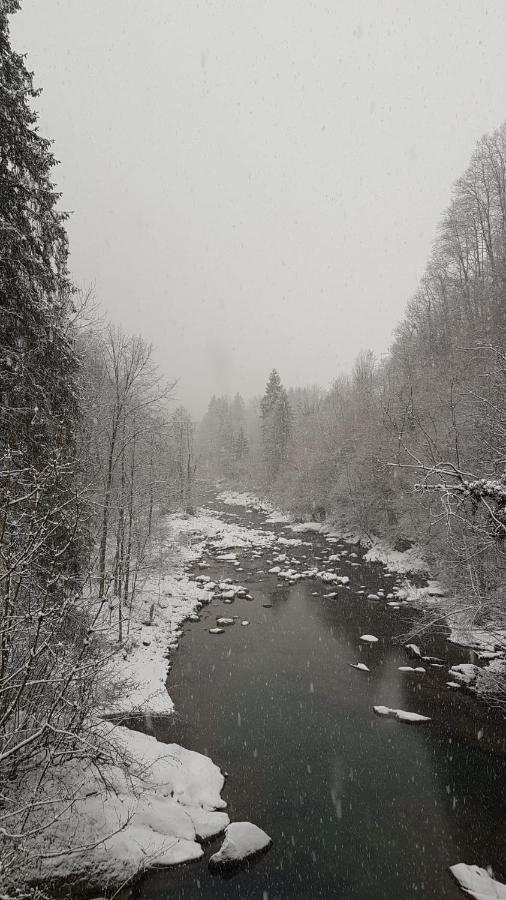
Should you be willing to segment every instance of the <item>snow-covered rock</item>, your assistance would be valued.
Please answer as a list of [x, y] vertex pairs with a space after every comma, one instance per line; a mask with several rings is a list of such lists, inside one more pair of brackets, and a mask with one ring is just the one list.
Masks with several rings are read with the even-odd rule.
[[421, 549], [415, 546], [405, 551], [396, 551], [383, 541], [375, 539], [370, 548], [366, 553], [364, 558], [370, 562], [380, 562], [388, 566], [389, 570], [401, 573], [425, 573], [427, 570], [427, 564], [423, 557]]
[[272, 843], [271, 838], [260, 828], [249, 822], [234, 822], [225, 829], [225, 838], [219, 851], [211, 856], [209, 862], [210, 868], [219, 868], [232, 867], [265, 851]]
[[216, 635], [224, 633], [225, 628], [221, 627], [215, 627], [209, 629], [209, 633], [213, 635]]
[[233, 625], [235, 621], [234, 618], [223, 617], [219, 617], [216, 621], [217, 626], [221, 627], [222, 626], [228, 626]]
[[449, 870], [463, 891], [476, 900], [506, 900], [506, 885], [495, 880], [486, 870], [475, 865], [471, 865], [460, 863], [449, 867]]
[[318, 578], [322, 581], [326, 583], [338, 582], [338, 577], [335, 573], [323, 571], [318, 573]]
[[469, 687], [475, 684], [479, 671], [479, 667], [473, 664], [467, 663], [455, 665], [449, 670], [449, 674], [453, 680]]
[[363, 671], [369, 672], [370, 670], [366, 664], [362, 663], [358, 663], [354, 664], [350, 663], [349, 665], [353, 668]]
[[360, 640], [361, 640], [367, 643], [374, 643], [378, 642], [378, 638], [376, 636], [369, 634], [365, 634], [360, 636]]
[[411, 643], [403, 646], [408, 657], [412, 659], [421, 659], [422, 655], [421, 651], [418, 645], [414, 644], [415, 643]]
[[66, 797], [69, 790], [77, 795], [74, 803], [66, 804], [48, 832], [44, 831], [37, 838], [37, 855], [40, 861], [37, 877], [66, 884], [76, 883], [101, 893], [105, 888], [118, 887], [144, 870], [154, 867], [171, 865], [199, 858], [204, 853], [198, 839], [206, 839], [223, 831], [229, 822], [220, 794], [224, 781], [222, 773], [207, 757], [174, 744], [162, 744], [154, 738], [126, 728], [105, 723], [101, 726], [106, 741], [120, 755], [117, 761], [101, 765], [100, 774], [91, 764], [79, 772], [80, 783], [76, 785], [75, 765], [69, 763], [56, 770], [57, 785], [51, 785], [53, 795]]
[[404, 666], [400, 666], [399, 665], [398, 670], [404, 672], [412, 672], [425, 673], [426, 669], [424, 667], [418, 666], [420, 667]]
[[322, 529], [321, 523], [310, 521], [309, 522], [299, 523], [292, 525], [291, 529], [293, 533], [301, 533], [308, 532], [321, 533]]
[[395, 709], [379, 705], [372, 707], [375, 713], [380, 716], [391, 717], [403, 722], [416, 723], [430, 721], [430, 717], [415, 713], [399, 709]]

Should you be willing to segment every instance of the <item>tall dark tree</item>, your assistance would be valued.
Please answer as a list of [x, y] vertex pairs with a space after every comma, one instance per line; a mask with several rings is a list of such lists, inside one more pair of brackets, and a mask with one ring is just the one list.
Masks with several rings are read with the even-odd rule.
[[39, 770], [41, 780], [54, 760], [72, 754], [80, 744], [78, 734], [91, 704], [91, 681], [80, 667], [87, 664], [90, 642], [87, 638], [88, 617], [77, 613], [79, 580], [82, 564], [82, 514], [74, 482], [75, 431], [78, 413], [77, 387], [77, 359], [71, 338], [72, 290], [67, 269], [67, 237], [51, 173], [55, 162], [48, 141], [39, 135], [36, 115], [30, 106], [38, 94], [23, 59], [10, 45], [8, 16], [19, 8], [17, 0], [3, 0], [0, 6], [0, 518], [0, 795], [3, 799], [26, 771]]
[[62, 447], [69, 441], [76, 412], [76, 396], [74, 380], [76, 360], [68, 334], [72, 290], [67, 271], [68, 246], [64, 224], [66, 216], [58, 208], [59, 196], [50, 177], [55, 162], [49, 141], [39, 134], [36, 114], [30, 105], [40, 92], [34, 88], [32, 74], [26, 69], [23, 57], [14, 51], [10, 44], [8, 16], [19, 8], [18, 0], [9, 0], [0, 6], [0, 219], [1, 240], [0, 259], [0, 375], [1, 437], [3, 445], [22, 452], [25, 459], [36, 460], [46, 452], [48, 441]]
[[272, 480], [276, 478], [280, 471], [282, 463], [285, 459], [291, 432], [291, 413], [287, 393], [282, 385], [280, 377], [276, 369], [273, 369], [270, 374], [260, 406], [262, 425], [262, 441], [265, 470], [268, 480]]

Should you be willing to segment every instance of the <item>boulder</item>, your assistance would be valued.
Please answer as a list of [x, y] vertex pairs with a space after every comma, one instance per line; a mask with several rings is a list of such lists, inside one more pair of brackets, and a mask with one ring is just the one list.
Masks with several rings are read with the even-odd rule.
[[236, 867], [244, 861], [252, 859], [266, 851], [272, 844], [271, 838], [262, 830], [250, 822], [234, 822], [225, 829], [225, 838], [218, 852], [212, 855], [209, 861], [209, 869], [217, 870]]

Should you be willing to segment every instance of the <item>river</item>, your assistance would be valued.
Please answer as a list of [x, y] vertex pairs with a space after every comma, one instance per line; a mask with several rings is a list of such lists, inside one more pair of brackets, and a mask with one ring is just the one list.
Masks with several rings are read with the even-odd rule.
[[[414, 611], [404, 606], [399, 611], [355, 593], [365, 585], [367, 591], [391, 590], [393, 579], [386, 576], [383, 565], [366, 563], [357, 549], [360, 566], [342, 562], [339, 570], [350, 577], [350, 590], [340, 590], [335, 600], [322, 596], [332, 589], [313, 579], [280, 586], [275, 576], [266, 573], [274, 551], [266, 551], [261, 559], [238, 555], [243, 569], [238, 576], [232, 563], [215, 563], [207, 572], [215, 581], [230, 576], [249, 588], [254, 600], [237, 599], [230, 605], [216, 599], [203, 608], [200, 621], [186, 624], [179, 648], [173, 655], [168, 687], [178, 713], [173, 717], [135, 724], [163, 741], [174, 741], [210, 756], [228, 775], [223, 793], [232, 820], [250, 820], [266, 831], [274, 839], [271, 851], [249, 867], [227, 878], [209, 873], [206, 862], [221, 840], [209, 842], [202, 861], [174, 869], [151, 872], [134, 888], [134, 897], [144, 900], [215, 898], [393, 900], [462, 898], [447, 869], [457, 861], [493, 867], [497, 878], [505, 881], [506, 841], [506, 733], [503, 716], [467, 694], [447, 688], [449, 664], [469, 661], [470, 653], [449, 643], [441, 630], [422, 639], [424, 653], [443, 657], [448, 664], [419, 674], [400, 672], [398, 667], [409, 663], [400, 638], [413, 622]], [[321, 535], [303, 535], [312, 545], [289, 548], [295, 559], [305, 554], [304, 566], [321, 565], [334, 548]], [[376, 703], [429, 715], [432, 721], [414, 725], [377, 717], [371, 709]], [[213, 508], [247, 527], [262, 527], [263, 515], [213, 502]], [[244, 628], [237, 622], [219, 636], [208, 633], [218, 615], [237, 615], [251, 624]], [[358, 639], [367, 631], [380, 639], [369, 647]], [[366, 662], [371, 672], [359, 672], [348, 665], [358, 661]]]

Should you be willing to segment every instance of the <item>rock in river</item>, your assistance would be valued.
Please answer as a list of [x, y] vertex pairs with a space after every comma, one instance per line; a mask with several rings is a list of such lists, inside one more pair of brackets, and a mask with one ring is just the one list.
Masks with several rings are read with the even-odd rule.
[[415, 713], [398, 709], [394, 709], [383, 706], [374, 706], [373, 709], [377, 715], [382, 716], [391, 717], [403, 722], [414, 723], [430, 721], [430, 717]]
[[506, 885], [493, 879], [486, 870], [475, 865], [469, 865], [462, 863], [450, 866], [449, 870], [464, 892], [477, 900], [506, 900]]
[[227, 868], [237, 866], [243, 861], [254, 857], [267, 850], [272, 843], [271, 838], [262, 830], [250, 822], [234, 822], [225, 829], [225, 838], [219, 851], [211, 856], [208, 864], [211, 869]]

